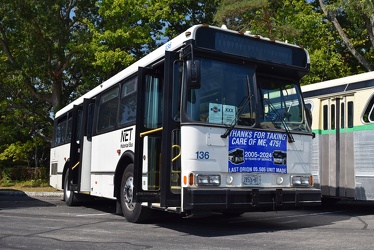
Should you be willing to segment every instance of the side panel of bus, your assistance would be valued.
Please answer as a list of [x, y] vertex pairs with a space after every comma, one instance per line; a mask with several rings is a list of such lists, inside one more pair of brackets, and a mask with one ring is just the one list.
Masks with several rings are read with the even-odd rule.
[[351, 106], [353, 102], [353, 96], [345, 96], [337, 98], [335, 97], [321, 100], [320, 113], [322, 117], [320, 122], [321, 128], [319, 151], [321, 170], [321, 183], [322, 195], [341, 197], [354, 197], [354, 168], [353, 161], [354, 157], [353, 150], [353, 134], [352, 132], [353, 124], [346, 119], [349, 112], [352, 112]]
[[312, 159], [312, 168], [315, 174], [315, 186], [322, 189], [322, 195], [326, 197], [345, 198], [360, 200], [374, 200], [374, 169], [373, 164], [374, 146], [373, 142], [374, 140], [373, 125], [363, 122], [364, 109], [367, 108], [369, 102], [372, 97], [372, 91], [364, 90], [354, 93], [343, 95], [335, 95], [330, 97], [312, 98], [306, 99], [306, 103], [312, 104], [313, 120], [313, 129], [316, 133], [316, 137], [313, 142]]

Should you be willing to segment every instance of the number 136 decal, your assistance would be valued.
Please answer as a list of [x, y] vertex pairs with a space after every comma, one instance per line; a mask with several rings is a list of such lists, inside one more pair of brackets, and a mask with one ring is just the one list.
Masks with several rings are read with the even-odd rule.
[[196, 159], [209, 159], [209, 152], [205, 151], [197, 151], [196, 154]]

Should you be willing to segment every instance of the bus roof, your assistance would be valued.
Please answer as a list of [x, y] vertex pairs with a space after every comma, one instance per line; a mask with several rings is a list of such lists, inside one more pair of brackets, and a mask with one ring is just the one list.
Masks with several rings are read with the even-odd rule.
[[374, 70], [373, 72], [369, 72], [350, 76], [331, 80], [316, 83], [307, 85], [301, 87], [302, 91], [303, 92], [307, 92], [324, 89], [332, 88], [341, 86], [345, 86], [342, 90], [347, 90], [349, 85], [355, 83], [362, 82], [374, 79]]
[[[113, 86], [120, 81], [130, 76], [138, 71], [138, 67], [145, 67], [163, 58], [165, 54], [165, 51], [173, 51], [183, 46], [184, 43], [189, 40], [195, 40], [196, 35], [196, 31], [201, 27], [208, 27], [210, 28], [224, 31], [228, 33], [238, 34], [249, 37], [255, 38], [258, 40], [273, 44], [278, 44], [284, 46], [296, 48], [302, 48], [302, 47], [284, 42], [276, 41], [256, 35], [252, 35], [248, 33], [242, 33], [225, 28], [221, 28], [204, 24], [200, 24], [191, 27], [187, 30], [173, 39], [169, 41], [157, 49], [115, 75], [97, 86], [96, 87], [64, 107], [56, 113], [55, 117], [58, 117], [62, 115], [72, 109], [74, 105], [78, 105], [82, 104], [84, 99], [89, 99], [94, 97], [100, 93], [104, 90], [109, 88]], [[308, 52], [304, 49], [302, 50], [305, 52], [306, 60], [306, 64], [309, 65], [310, 63], [310, 58]]]

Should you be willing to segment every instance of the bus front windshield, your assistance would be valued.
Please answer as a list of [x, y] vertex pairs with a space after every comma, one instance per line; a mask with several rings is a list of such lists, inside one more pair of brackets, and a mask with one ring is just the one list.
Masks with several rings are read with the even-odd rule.
[[241, 65], [220, 61], [203, 58], [197, 58], [200, 62], [201, 82], [200, 88], [188, 90], [187, 97], [187, 114], [191, 120], [205, 123], [229, 125], [235, 124], [247, 126], [253, 126], [255, 121], [251, 116], [254, 112], [254, 96], [253, 83], [254, 69], [246, 65]]
[[[255, 69], [249, 65], [232, 63], [204, 58], [197, 58], [200, 62], [200, 70], [201, 74], [200, 87], [187, 90], [187, 99], [186, 106], [187, 116], [193, 121], [213, 124], [249, 126], [253, 126], [257, 124], [263, 128], [276, 129], [286, 129], [296, 131], [311, 132], [305, 121], [305, 115], [304, 108], [299, 89], [296, 84], [289, 81], [283, 81], [276, 78], [264, 77], [258, 77], [254, 85]], [[258, 104], [256, 106], [256, 91], [257, 91]], [[258, 86], [257, 90], [253, 87]]]
[[262, 109], [262, 114], [259, 121], [262, 128], [283, 128], [292, 131], [310, 132], [310, 129], [306, 122], [304, 105], [301, 98], [301, 94], [297, 85], [290, 81], [267, 77], [258, 77], [257, 82], [259, 97]]

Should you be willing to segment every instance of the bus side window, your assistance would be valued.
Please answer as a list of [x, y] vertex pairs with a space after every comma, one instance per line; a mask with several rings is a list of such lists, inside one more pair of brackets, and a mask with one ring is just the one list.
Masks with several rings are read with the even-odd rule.
[[65, 143], [66, 131], [67, 126], [66, 114], [65, 116], [64, 116], [57, 121], [57, 124], [55, 130], [54, 141], [54, 145], [60, 145], [64, 143]]
[[136, 112], [137, 106], [136, 101], [137, 97], [136, 93], [137, 87], [137, 79], [136, 78], [130, 80], [123, 83], [121, 92], [120, 111], [119, 123], [122, 125], [136, 120]]
[[117, 113], [118, 107], [118, 91], [119, 93], [118, 87], [116, 88], [111, 90], [102, 95], [100, 99], [99, 109], [98, 122], [98, 128], [97, 126], [98, 131], [114, 128], [116, 124]]

